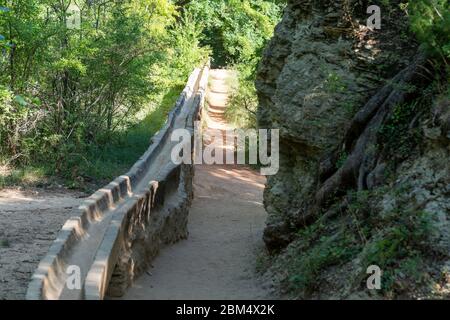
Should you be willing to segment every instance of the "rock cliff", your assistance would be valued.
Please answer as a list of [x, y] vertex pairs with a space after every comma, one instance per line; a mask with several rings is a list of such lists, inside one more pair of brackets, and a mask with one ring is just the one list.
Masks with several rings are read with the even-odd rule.
[[[386, 276], [382, 291], [384, 296], [399, 297], [441, 296], [449, 293], [450, 261], [450, 241], [449, 237], [450, 193], [449, 157], [450, 127], [449, 99], [433, 76], [443, 71], [434, 69], [421, 51], [408, 29], [408, 20], [398, 1], [333, 1], [289, 0], [283, 18], [266, 50], [258, 71], [256, 85], [259, 99], [258, 114], [259, 128], [280, 128], [280, 171], [268, 179], [264, 200], [269, 217], [264, 237], [268, 250], [273, 253], [272, 269], [282, 286], [302, 297], [323, 296], [347, 297], [357, 294], [368, 294], [364, 289], [366, 269], [370, 264], [379, 265]], [[381, 8], [381, 30], [367, 28], [367, 6], [377, 3]], [[429, 285], [431, 280], [435, 290], [418, 289]]]

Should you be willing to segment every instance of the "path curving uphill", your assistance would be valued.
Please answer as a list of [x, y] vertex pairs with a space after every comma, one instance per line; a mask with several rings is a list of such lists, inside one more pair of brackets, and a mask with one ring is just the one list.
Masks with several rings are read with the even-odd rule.
[[[187, 239], [164, 249], [153, 262], [152, 267], [129, 288], [122, 299], [266, 299], [273, 298], [269, 285], [264, 286], [255, 274], [256, 255], [263, 247], [262, 236], [266, 215], [262, 202], [265, 178], [255, 171], [245, 166], [229, 165], [200, 165], [195, 167], [194, 186], [194, 198], [190, 209], [188, 225], [189, 235]], [[235, 74], [230, 70], [210, 70], [209, 85], [207, 96], [208, 107], [205, 115], [207, 126], [203, 136], [208, 137], [208, 131], [215, 129], [225, 130], [231, 127], [223, 119], [229, 93], [229, 81]]]

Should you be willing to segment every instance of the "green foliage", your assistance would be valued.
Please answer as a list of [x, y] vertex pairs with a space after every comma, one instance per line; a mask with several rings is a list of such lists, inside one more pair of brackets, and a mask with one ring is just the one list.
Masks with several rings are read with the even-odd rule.
[[29, 186], [34, 186], [38, 187], [43, 185], [50, 184], [46, 176], [52, 174], [50, 168], [37, 165], [35, 166], [17, 167], [12, 169], [7, 172], [0, 172], [0, 188], [13, 185], [18, 185], [25, 184]]
[[[173, 89], [178, 90], [194, 67], [205, 61], [209, 51], [199, 47], [200, 32], [187, 14], [180, 13], [171, 0], [146, 0], [99, 2], [77, 2], [81, 12], [81, 25], [79, 29], [68, 29], [66, 22], [70, 17], [67, 11], [70, 0], [52, 1], [23, 0], [19, 1], [5, 1], [0, 12], [0, 104], [0, 164], [11, 166], [22, 166], [41, 165], [45, 172], [56, 173], [74, 182], [98, 178], [110, 179], [118, 170], [100, 170], [99, 156], [105, 149], [112, 153], [110, 167], [123, 169], [133, 163], [148, 145], [149, 137], [158, 130], [173, 99]], [[126, 152], [125, 140], [135, 148], [132, 152]], [[137, 130], [143, 137], [138, 139]]]
[[[93, 144], [87, 147], [84, 157], [77, 161], [65, 163], [64, 167], [60, 168], [61, 174], [67, 181], [68, 187], [77, 188], [86, 187], [95, 180], [104, 181], [105, 183], [113, 177], [120, 175], [127, 171], [131, 165], [142, 155], [143, 151], [148, 147], [151, 137], [162, 127], [166, 120], [168, 114], [176, 102], [183, 87], [182, 85], [174, 85], [171, 89], [160, 98], [156, 99], [157, 103], [148, 112], [145, 118], [123, 130], [117, 131], [100, 138], [106, 142], [99, 144]], [[73, 175], [79, 177], [78, 179], [72, 179]]]
[[[430, 112], [430, 109], [433, 104], [432, 97], [439, 93], [441, 89], [439, 81], [435, 81], [422, 91], [422, 95], [409, 103], [400, 104], [395, 106], [390, 114], [388, 119], [378, 132], [379, 142], [377, 146], [378, 150], [384, 154], [385, 158], [391, 160], [388, 162], [389, 170], [395, 170], [398, 163], [410, 156], [415, 151], [417, 151], [417, 147], [423, 137], [423, 133], [421, 129], [417, 127], [419, 119]], [[395, 89], [411, 93], [416, 91], [415, 86], [404, 86]]]
[[358, 249], [357, 242], [353, 234], [341, 230], [331, 235], [321, 235], [320, 231], [324, 231], [324, 227], [318, 227], [314, 225], [299, 233], [299, 238], [307, 244], [310, 249], [300, 251], [289, 266], [290, 275], [287, 281], [288, 288], [296, 292], [300, 292], [304, 295], [308, 295], [321, 283], [317, 281], [320, 274], [323, 270], [332, 266], [339, 265], [347, 261], [354, 256]]
[[[287, 250], [288, 261], [283, 260], [282, 267], [286, 269], [285, 287], [291, 292], [306, 297], [313, 292], [317, 292], [324, 283], [331, 281], [365, 290], [367, 276], [365, 272], [369, 265], [378, 265], [383, 270], [381, 294], [392, 298], [407, 291], [417, 283], [424, 283], [428, 280], [425, 260], [438, 255], [432, 248], [432, 236], [435, 230], [432, 213], [413, 207], [408, 197], [410, 190], [408, 186], [397, 186], [396, 188], [386, 187], [370, 190], [347, 193], [346, 207], [336, 204], [337, 213], [335, 219], [329, 220], [323, 217], [308, 227], [299, 230], [296, 241]], [[383, 210], [380, 205], [386, 195], [396, 198], [396, 203], [391, 209]], [[334, 274], [339, 270], [348, 270], [344, 273]]]
[[239, 127], [256, 127], [256, 113], [257, 103], [256, 90], [254, 84], [256, 69], [262, 55], [262, 51], [268, 41], [272, 36], [275, 25], [280, 20], [283, 1], [267, 0], [220, 0], [216, 1], [200, 0], [190, 2], [185, 9], [191, 18], [197, 21], [197, 26], [202, 27], [202, 44], [212, 48], [212, 65], [222, 67], [231, 66], [238, 71], [238, 80], [235, 86], [225, 115], [228, 121]]
[[253, 63], [261, 57], [261, 52], [267, 40], [272, 36], [274, 25], [278, 20], [280, 15], [281, 1], [267, 0], [219, 0], [215, 1], [205, 0], [197, 0], [189, 3], [186, 8], [195, 20], [200, 22], [203, 27], [203, 44], [209, 46], [213, 49], [213, 64], [221, 66], [244, 63]]
[[347, 87], [345, 83], [343, 81], [339, 74], [338, 74], [334, 71], [330, 72], [329, 73], [326, 82], [326, 86], [329, 92], [332, 93], [340, 93], [345, 92], [345, 91]]
[[[351, 196], [351, 201], [347, 210], [353, 217], [352, 227], [360, 236], [360, 240], [363, 245], [358, 257], [359, 262], [363, 271], [370, 265], [377, 265], [383, 270], [382, 287], [381, 293], [387, 296], [394, 297], [402, 292], [404, 286], [424, 280], [426, 274], [423, 269], [423, 259], [434, 254], [431, 248], [431, 236], [434, 231], [433, 216], [430, 212], [419, 210], [412, 205], [406, 196], [410, 191], [408, 187], [401, 185], [392, 190], [387, 187], [380, 188], [370, 191], [355, 192]], [[390, 210], [381, 211], [378, 205], [386, 194], [396, 198], [396, 205]]]
[[410, 16], [411, 27], [417, 36], [419, 40], [423, 43], [430, 53], [441, 58], [448, 59], [450, 58], [450, 3], [446, 0], [409, 0], [408, 2], [407, 9]]
[[[408, 196], [411, 188], [406, 185], [399, 185], [395, 188], [381, 187], [376, 189], [349, 193], [348, 197], [349, 201], [346, 213], [351, 215], [352, 219], [347, 231], [357, 233], [361, 245], [358, 254], [358, 262], [363, 273], [369, 265], [377, 265], [383, 270], [382, 287], [381, 293], [387, 296], [394, 297], [402, 291], [402, 283], [406, 286], [410, 283], [424, 280], [423, 259], [434, 254], [431, 248], [431, 236], [434, 232], [433, 215], [429, 212], [418, 209], [411, 205]], [[395, 206], [388, 210], [383, 210], [380, 204], [386, 195], [396, 199]]]
[[33, 124], [28, 122], [35, 111], [28, 104], [26, 100], [22, 96], [13, 94], [7, 87], [0, 85], [0, 140], [2, 144], [0, 147], [0, 152], [4, 148], [8, 151], [17, 153], [17, 147], [20, 142], [19, 139], [23, 133], [32, 129]]
[[247, 80], [242, 78], [242, 74], [241, 72], [232, 87], [233, 88], [231, 94], [225, 114], [226, 119], [231, 123], [240, 128], [256, 128], [256, 112], [258, 103], [255, 86], [253, 81]]
[[410, 155], [411, 151], [415, 148], [420, 138], [420, 131], [410, 127], [411, 122], [418, 113], [423, 112], [421, 109], [422, 104], [416, 102], [409, 104], [402, 104], [395, 107], [386, 124], [382, 126], [379, 133], [381, 138], [380, 149], [384, 147], [384, 152], [390, 154], [391, 163], [395, 165], [397, 163], [401, 160]]
[[428, 212], [411, 210], [395, 210], [387, 214], [383, 219], [386, 225], [384, 229], [373, 237], [366, 246], [362, 254], [362, 265], [368, 265], [377, 264], [383, 271], [382, 292], [387, 295], [393, 295], [392, 291], [403, 281], [408, 280], [416, 282], [423, 280], [423, 273], [420, 272], [422, 264], [423, 257], [430, 253], [429, 239], [433, 230], [431, 216]]
[[[263, 47], [272, 34], [274, 25], [279, 18], [281, 5], [276, 0], [252, 0], [190, 1], [182, 7], [177, 7], [177, 1], [161, 0], [143, 0], [100, 2], [85, 1], [77, 2], [81, 17], [81, 28], [68, 28], [66, 23], [71, 17], [67, 10], [72, 1], [24, 0], [19, 2], [10, 0], [3, 3], [0, 9], [0, 102], [0, 163], [13, 168], [12, 173], [27, 171], [19, 168], [40, 166], [44, 174], [57, 175], [65, 178], [70, 186], [79, 187], [87, 181], [108, 179], [129, 167], [147, 147], [150, 136], [158, 130], [176, 97], [176, 93], [194, 67], [200, 65], [211, 53], [217, 65], [234, 64], [240, 71], [240, 86], [232, 100], [233, 118], [245, 119], [246, 126], [255, 126], [254, 116], [241, 106], [248, 105], [252, 113], [256, 107], [256, 97], [253, 83], [254, 73]], [[2, 177], [4, 183], [25, 179], [28, 174]]]

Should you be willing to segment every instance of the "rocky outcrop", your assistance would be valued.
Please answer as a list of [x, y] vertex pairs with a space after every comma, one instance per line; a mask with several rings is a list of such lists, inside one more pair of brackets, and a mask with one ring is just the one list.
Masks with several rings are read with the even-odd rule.
[[416, 49], [414, 45], [410, 45], [412, 39], [403, 39], [399, 36], [407, 26], [402, 16], [397, 19], [383, 20], [382, 30], [378, 32], [372, 31], [364, 25], [368, 16], [366, 12], [367, 5], [358, 1], [289, 1], [282, 21], [277, 27], [274, 37], [267, 48], [258, 73], [257, 86], [259, 100], [258, 119], [260, 127], [279, 128], [281, 137], [281, 169], [277, 175], [270, 178], [265, 198], [267, 210], [271, 216], [265, 235], [266, 242], [270, 248], [281, 247], [289, 242], [288, 230], [293, 228], [292, 221], [301, 223], [304, 217], [299, 214], [299, 210], [311, 196], [318, 182], [319, 160], [335, 148], [342, 140], [355, 113], [383, 83], [407, 65], [412, 58]]
[[[437, 238], [447, 239], [448, 233], [443, 227], [449, 218], [448, 197], [449, 176], [448, 167], [442, 164], [449, 158], [448, 113], [448, 98], [443, 97], [438, 104], [430, 95], [438, 94], [430, 88], [433, 71], [408, 30], [407, 18], [399, 5], [401, 1], [390, 1], [388, 6], [383, 6], [380, 1], [328, 1], [290, 0], [273, 38], [266, 49], [258, 71], [256, 85], [259, 99], [258, 123], [261, 128], [280, 128], [280, 169], [277, 175], [268, 178], [264, 199], [266, 209], [269, 214], [264, 239], [269, 250], [277, 252], [283, 249], [283, 264], [296, 256], [291, 252], [306, 252], [318, 244], [313, 241], [308, 244], [298, 242], [312, 240], [298, 235], [305, 229], [322, 230], [320, 225], [354, 227], [350, 222], [341, 220], [341, 215], [350, 214], [354, 198], [351, 194], [373, 192], [373, 199], [409, 199], [415, 203], [414, 209], [397, 203], [391, 210], [405, 212], [423, 210], [437, 214], [440, 218], [431, 222], [435, 226], [440, 225]], [[381, 30], [372, 30], [366, 26], [367, 6], [377, 3], [382, 9]], [[355, 245], [355, 250], [348, 258], [365, 260], [361, 253], [371, 240], [381, 236], [374, 233], [370, 222], [362, 244]], [[401, 188], [398, 180], [409, 186], [405, 190], [417, 190], [423, 201], [412, 200], [410, 193], [393, 194], [381, 188], [388, 186], [393, 189]], [[357, 270], [354, 279], [359, 279], [363, 266], [347, 261], [349, 269]], [[376, 204], [371, 205], [367, 204], [372, 216], [384, 210]], [[337, 233], [335, 229], [316, 233], [332, 238]], [[325, 275], [327, 267], [321, 266], [314, 276]], [[444, 253], [439, 265], [445, 264]], [[298, 253], [296, 258], [301, 265], [301, 257]], [[414, 181], [413, 176], [423, 177]]]

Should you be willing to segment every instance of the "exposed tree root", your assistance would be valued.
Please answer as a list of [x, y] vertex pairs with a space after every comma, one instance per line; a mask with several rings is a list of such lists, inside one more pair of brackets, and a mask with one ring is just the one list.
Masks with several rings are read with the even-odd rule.
[[[417, 89], [424, 87], [430, 81], [420, 72], [427, 62], [424, 54], [418, 54], [410, 65], [397, 74], [392, 80], [374, 95], [354, 117], [343, 141], [342, 148], [322, 161], [320, 169], [321, 184], [316, 192], [314, 204], [314, 209], [326, 207], [329, 200], [351, 188], [366, 189], [378, 184], [385, 166], [377, 151], [378, 133], [383, 125], [388, 121], [395, 106], [407, 102], [416, 96]], [[336, 169], [337, 154], [344, 152], [348, 155], [341, 167]], [[404, 88], [416, 88], [413, 92]]]

